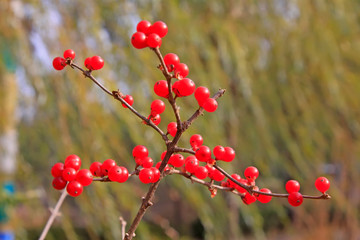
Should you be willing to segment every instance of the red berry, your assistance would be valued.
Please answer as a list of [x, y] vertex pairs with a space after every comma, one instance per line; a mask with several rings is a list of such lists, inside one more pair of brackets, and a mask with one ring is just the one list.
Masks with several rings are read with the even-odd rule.
[[291, 192], [293, 193], [289, 193], [288, 200], [289, 204], [296, 207], [301, 205], [303, 202], [303, 197], [301, 193], [297, 192]]
[[141, 32], [145, 34], [148, 34], [149, 30], [151, 26], [151, 23], [149, 21], [143, 20], [138, 23], [136, 28], [137, 32]]
[[201, 135], [197, 134], [195, 134], [191, 136], [190, 139], [190, 145], [194, 148], [200, 147], [203, 143], [203, 139]]
[[149, 35], [148, 36], [146, 42], [149, 47], [153, 48], [160, 47], [162, 42], [162, 41], [161, 37], [158, 34], [152, 33]]
[[[272, 197], [272, 196], [260, 194], [257, 196], [257, 200], [262, 203], [267, 203], [271, 201]], [[260, 192], [268, 193], [272, 193], [271, 192], [269, 189], [265, 188], [261, 189], [260, 188]]]
[[149, 168], [153, 166], [153, 159], [149, 157], [144, 157], [143, 159], [142, 157], [141, 166], [145, 168]]
[[134, 47], [138, 49], [141, 49], [147, 47], [147, 37], [145, 33], [141, 32], [137, 32], [133, 34], [131, 38], [131, 42]]
[[82, 186], [87, 186], [91, 184], [93, 180], [93, 177], [90, 171], [91, 170], [85, 169], [81, 169], [76, 175], [76, 176], [75, 180], [79, 182]]
[[180, 95], [183, 96], [188, 96], [194, 93], [195, 89], [195, 84], [191, 79], [187, 78], [183, 78], [183, 79], [178, 81], [178, 85], [177, 89]]
[[183, 166], [185, 161], [184, 157], [180, 154], [175, 154], [171, 156], [168, 163], [173, 166], [176, 167], [181, 167]]
[[209, 112], [213, 112], [217, 110], [218, 104], [216, 100], [212, 98], [209, 98], [207, 99], [203, 102], [202, 108], [203, 107], [205, 111]]
[[198, 87], [195, 91], [194, 95], [200, 107], [201, 106], [202, 106], [206, 99], [207, 100], [210, 96], [210, 92], [208, 88], [201, 86], [199, 87]]
[[211, 168], [211, 171], [209, 171], [209, 177], [215, 181], [219, 181], [219, 182], [223, 180], [225, 178], [225, 174], [224, 176], [220, 171], [213, 167], [209, 167], [207, 168], [209, 169]]
[[206, 167], [202, 166], [199, 166], [195, 168], [194, 173], [195, 176], [200, 179], [205, 179], [208, 175], [208, 171]]
[[62, 173], [64, 169], [64, 164], [59, 162], [55, 164], [54, 164], [51, 170], [51, 173], [53, 177], [57, 177], [62, 176]]
[[71, 49], [67, 49], [69, 50], [65, 50], [63, 54], [63, 55], [65, 59], [69, 58], [74, 59], [75, 57], [75, 52]]
[[164, 112], [165, 108], [165, 103], [161, 100], [158, 99], [154, 100], [151, 104], [151, 115], [154, 116], [158, 114], [160, 114]]
[[93, 56], [90, 61], [90, 64], [93, 70], [97, 70], [101, 69], [104, 65], [104, 60], [99, 56]]
[[157, 114], [153, 116], [150, 114], [149, 116], [151, 121], [156, 125], [160, 124], [161, 120], [161, 118], [160, 114]]
[[74, 180], [74, 181], [69, 182], [66, 189], [69, 195], [72, 195], [70, 196], [76, 197], [80, 195], [83, 191], [83, 187], [79, 182]]
[[198, 148], [197, 149], [195, 153], [196, 158], [200, 161], [203, 162], [207, 162], [210, 158], [211, 160], [211, 151], [209, 147], [204, 145], [203, 145]]
[[108, 159], [106, 160], [102, 163], [101, 168], [102, 172], [105, 176], [108, 175], [110, 169], [114, 166], [116, 166], [116, 162], [112, 159]]
[[105, 176], [102, 173], [101, 169], [101, 165], [103, 165], [99, 162], [95, 162], [91, 164], [89, 169], [93, 176], [101, 177]]
[[141, 170], [140, 169], [139, 176], [140, 181], [146, 184], [151, 183], [154, 179], [154, 173], [152, 169], [150, 168], [145, 168]]
[[153, 182], [157, 182], [160, 178], [161, 173], [160, 173], [159, 169], [155, 167], [154, 167], [149, 168], [153, 171], [154, 177], [152, 181]]
[[63, 176], [57, 176], [59, 177], [55, 177], [52, 182], [52, 184], [53, 188], [57, 190], [61, 190], [64, 189], [67, 183], [68, 182], [61, 177]]
[[143, 158], [148, 156], [148, 151], [146, 147], [142, 145], [138, 145], [134, 147], [132, 153], [134, 158]]
[[81, 160], [78, 156], [73, 154], [74, 155], [70, 155], [65, 159], [64, 168], [74, 168], [77, 172], [80, 169], [81, 165]]
[[175, 136], [177, 132], [177, 123], [175, 122], [170, 122], [167, 127], [167, 131], [171, 136], [175, 137]]
[[243, 197], [242, 200], [245, 204], [249, 205], [255, 202], [256, 202], [257, 198], [253, 195], [252, 195], [248, 192], [246, 192], [245, 195], [244, 199]]
[[62, 173], [62, 176], [64, 180], [69, 181], [75, 180], [77, 172], [75, 169], [71, 168], [65, 168]]
[[128, 178], [128, 171], [125, 167], [119, 166], [114, 166], [110, 168], [108, 176], [111, 181], [121, 182], [125, 182]]
[[214, 146], [213, 152], [216, 159], [217, 160], [223, 160], [223, 159], [225, 155], [225, 148], [219, 145], [215, 147]]
[[172, 90], [175, 94], [177, 97], [181, 97], [184, 95], [181, 95], [179, 89], [180, 81], [175, 81], [172, 86]]
[[235, 150], [230, 147], [226, 147], [224, 148], [225, 152], [222, 160], [226, 162], [231, 162], [235, 157]]
[[252, 182], [256, 180], [259, 175], [259, 172], [257, 168], [252, 166], [245, 168], [244, 174], [248, 181]]
[[291, 180], [287, 181], [287, 182], [285, 186], [287, 192], [290, 193], [295, 192], [299, 192], [300, 188], [300, 185], [298, 181], [294, 180]]
[[59, 70], [65, 69], [64, 68], [66, 65], [66, 61], [65, 59], [60, 57], [57, 57], [53, 59], [53, 65], [54, 69]]
[[[241, 178], [241, 176], [237, 174], [232, 174], [231, 177], [237, 181], [240, 182]], [[229, 187], [236, 188], [236, 187], [240, 185], [238, 185], [234, 182], [232, 180], [228, 179], [229, 181]]]
[[174, 72], [176, 77], [179, 79], [185, 78], [188, 75], [189, 71], [188, 66], [186, 64], [182, 63], [179, 63], [175, 65], [175, 70]]
[[327, 178], [323, 177], [318, 177], [320, 178], [317, 178], [315, 182], [315, 186], [320, 192], [324, 193], [328, 190], [330, 186], [330, 182]]
[[188, 156], [185, 160], [185, 170], [188, 171], [188, 172], [193, 174], [195, 170], [199, 165], [199, 162], [196, 157], [192, 155], [193, 156]]
[[91, 64], [91, 57], [89, 57], [85, 59], [84, 64], [87, 69], [92, 70], [93, 70]]
[[[126, 96], [122, 98], [125, 100], [130, 106], [132, 106], [134, 101], [132, 96], [130, 95], [124, 95]], [[129, 108], [124, 104], [121, 105], [125, 108]]]
[[154, 23], [150, 28], [150, 32], [152, 33], [156, 33], [160, 38], [164, 37], [167, 33], [168, 32], [168, 28], [166, 24], [165, 23], [161, 21], [158, 21]]
[[159, 80], [161, 81], [156, 82], [154, 86], [154, 90], [155, 94], [156, 94], [161, 97], [167, 98], [169, 96], [169, 92], [168, 85], [167, 81], [163, 80]]
[[164, 62], [169, 72], [172, 72], [174, 69], [175, 65], [176, 65], [181, 62], [180, 61], [179, 57], [175, 54], [173, 53], [169, 53], [164, 56]]

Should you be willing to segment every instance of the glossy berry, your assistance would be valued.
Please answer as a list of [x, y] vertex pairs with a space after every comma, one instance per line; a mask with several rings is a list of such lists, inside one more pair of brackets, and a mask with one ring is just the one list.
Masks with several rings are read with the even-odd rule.
[[162, 41], [161, 37], [158, 34], [152, 33], [149, 35], [148, 36], [146, 42], [149, 47], [153, 48], [160, 47], [162, 42]]
[[85, 59], [84, 64], [87, 69], [92, 70], [93, 70], [91, 64], [91, 57], [89, 57]]
[[70, 196], [76, 197], [80, 195], [83, 191], [83, 187], [79, 182], [74, 180], [74, 181], [69, 182], [66, 189], [69, 195], [72, 195]]
[[141, 32], [137, 32], [133, 34], [131, 38], [131, 43], [135, 48], [140, 49], [144, 48], [148, 46], [147, 43], [147, 37], [145, 33]]
[[53, 65], [54, 69], [58, 70], [59, 71], [63, 69], [64, 69], [64, 68], [66, 65], [66, 61], [65, 59], [60, 57], [57, 57], [53, 59]]
[[170, 158], [168, 163], [171, 165], [175, 167], [181, 167], [183, 166], [185, 161], [184, 157], [180, 154], [173, 154]]
[[[267, 203], [271, 201], [272, 197], [272, 196], [260, 194], [257, 196], [257, 200], [262, 203]], [[268, 189], [267, 188], [264, 188], [259, 190], [261, 192], [267, 193], [271, 193], [272, 192]]]
[[183, 96], [189, 96], [193, 94], [195, 90], [196, 87], [194, 82], [191, 79], [187, 78], [183, 78], [183, 79], [178, 81], [179, 83], [177, 89], [180, 95]]
[[104, 60], [99, 56], [93, 56], [90, 61], [90, 64], [93, 70], [98, 70], [102, 68], [103, 68], [104, 64]]
[[142, 145], [138, 145], [133, 148], [132, 154], [134, 158], [143, 158], [148, 156], [148, 151], [146, 147]]
[[112, 181], [121, 182], [119, 183], [125, 182], [128, 178], [128, 171], [125, 167], [119, 166], [113, 166], [109, 171], [108, 175], [110, 180]]
[[145, 168], [149, 168], [153, 166], [153, 159], [149, 157], [144, 157], [144, 159], [143, 157], [140, 165]]
[[71, 154], [73, 155], [70, 155], [65, 159], [64, 168], [72, 168], [76, 170], [77, 172], [80, 169], [81, 165], [81, 160], [77, 155]]
[[51, 170], [51, 173], [53, 177], [57, 177], [62, 176], [62, 173], [64, 169], [64, 164], [59, 162], [55, 164], [54, 164]]
[[90, 165], [90, 169], [89, 167], [91, 174], [94, 176], [101, 177], [105, 176], [102, 174], [101, 167], [102, 163], [98, 162], [94, 162]]
[[175, 70], [174, 72], [176, 77], [179, 79], [185, 78], [188, 75], [189, 71], [188, 66], [186, 64], [182, 63], [179, 63], [175, 65]]
[[303, 197], [301, 193], [297, 192], [291, 192], [293, 193], [289, 193], [288, 198], [288, 200], [289, 204], [296, 207], [301, 205], [303, 202]]
[[[241, 178], [242, 179], [240, 175], [236, 174], [232, 174], [231, 177], [235, 180], [239, 182], [240, 182]], [[234, 182], [232, 180], [228, 179], [229, 181], [229, 187], [236, 188], [236, 187], [240, 185], [238, 185]]]
[[166, 24], [165, 23], [161, 21], [158, 21], [156, 22], [151, 26], [149, 31], [151, 32], [149, 33], [154, 33], [158, 35], [161, 38], [165, 36], [166, 36], [167, 32], [168, 32], [168, 28]]
[[64, 180], [69, 181], [75, 180], [77, 172], [75, 169], [71, 168], [65, 168], [62, 173], [62, 176]]
[[246, 192], [245, 195], [244, 199], [243, 197], [242, 200], [245, 204], [249, 205], [255, 202], [256, 202], [257, 198], [253, 195], [248, 192]]
[[156, 125], [159, 125], [161, 121], [161, 117], [160, 114], [157, 114], [153, 116], [150, 114], [149, 116], [151, 121]]
[[140, 170], [139, 174], [139, 178], [141, 182], [147, 184], [152, 182], [154, 178], [154, 173], [152, 169], [150, 168], [145, 168], [141, 170]]
[[102, 163], [101, 168], [102, 172], [105, 176], [108, 175], [109, 170], [113, 167], [116, 166], [116, 162], [112, 159], [108, 159], [106, 160]]
[[[126, 95], [122, 98], [131, 106], [132, 106], [134, 102], [133, 97], [130, 95]], [[129, 108], [124, 104], [121, 105], [125, 108]]]
[[209, 98], [207, 99], [203, 102], [202, 108], [203, 107], [205, 111], [209, 112], [213, 112], [217, 110], [218, 104], [216, 100], [212, 98]]
[[244, 176], [248, 179], [247, 180], [251, 182], [256, 180], [259, 175], [259, 172], [257, 168], [252, 166], [248, 167], [247, 167], [244, 172]]
[[300, 188], [300, 185], [298, 181], [294, 180], [291, 180], [287, 181], [287, 182], [285, 186], [287, 192], [290, 193], [295, 192], [299, 192]]
[[76, 176], [75, 180], [79, 182], [82, 186], [87, 186], [91, 184], [93, 180], [93, 177], [90, 171], [91, 170], [85, 169], [81, 169], [76, 175]]
[[75, 57], [75, 51], [71, 50], [73, 49], [67, 49], [69, 50], [65, 50], [63, 54], [64, 58], [67, 59], [67, 58], [74, 59]]
[[179, 57], [175, 54], [173, 53], [169, 53], [164, 56], [164, 62], [169, 72], [172, 72], [174, 69], [175, 65], [176, 65], [181, 62], [180, 61]]
[[223, 180], [224, 180], [225, 176], [226, 175], [223, 175], [220, 171], [213, 167], [207, 167], [209, 171], [210, 168], [211, 170], [209, 172], [209, 177], [215, 181], [219, 181], [219, 182]]
[[149, 32], [150, 26], [151, 28], [151, 23], [149, 21], [143, 20], [138, 23], [136, 28], [137, 32], [141, 32], [145, 34], [148, 34]]
[[209, 147], [204, 145], [203, 145], [198, 148], [197, 149], [195, 153], [196, 158], [200, 161], [203, 162], [207, 162], [210, 158], [211, 160], [211, 151]]
[[207, 100], [210, 96], [210, 92], [208, 88], [201, 86], [197, 88], [196, 89], [194, 93], [194, 95], [200, 107], [201, 106], [202, 106], [206, 99]]
[[230, 147], [226, 147], [224, 148], [225, 152], [223, 156], [222, 160], [226, 162], [231, 162], [235, 157], [235, 150]]
[[190, 139], [190, 145], [193, 147], [191, 148], [196, 148], [201, 146], [203, 144], [203, 140], [202, 136], [198, 134], [195, 134], [191, 136]]
[[185, 170], [188, 171], [188, 172], [193, 174], [194, 173], [196, 168], [199, 166], [199, 162], [195, 156], [191, 155], [192, 156], [188, 156], [185, 160]]
[[205, 179], [208, 175], [208, 171], [206, 167], [202, 166], [199, 166], [195, 168], [194, 173], [195, 176], [200, 179]]
[[61, 190], [64, 189], [67, 183], [67, 181], [66, 181], [61, 177], [63, 176], [57, 176], [59, 177], [55, 177], [52, 182], [52, 184], [53, 188], [57, 190]]
[[154, 100], [151, 104], [151, 115], [154, 116], [158, 114], [160, 114], [164, 112], [165, 108], [165, 103], [161, 100], [158, 99]]
[[324, 193], [328, 190], [330, 186], [330, 182], [327, 178], [323, 177], [318, 177], [320, 178], [317, 178], [315, 182], [315, 186], [320, 192]]
[[179, 90], [180, 80], [179, 81], [175, 81], [172, 85], [172, 90], [175, 94], [177, 97], [182, 97], [183, 95], [182, 96]]
[[215, 147], [214, 146], [213, 152], [216, 159], [217, 160], [223, 160], [223, 159], [225, 155], [225, 148], [219, 145]]
[[161, 173], [160, 173], [159, 169], [155, 167], [154, 167], [149, 168], [153, 171], [154, 177], [152, 181], [153, 182], [157, 182], [160, 178]]
[[[235, 184], [235, 188], [238, 192], [243, 193], [247, 192], [248, 191], [244, 188], [234, 183]], [[242, 178], [238, 180], [238, 182], [244, 184], [244, 185], [248, 185], [248, 181], [245, 179]]]
[[175, 136], [177, 132], [177, 123], [175, 122], [170, 122], [167, 127], [167, 131], [171, 136], [175, 137]]
[[154, 90], [155, 94], [156, 94], [161, 97], [167, 98], [169, 95], [168, 85], [167, 81], [163, 80], [159, 80], [161, 81], [156, 82], [154, 86]]

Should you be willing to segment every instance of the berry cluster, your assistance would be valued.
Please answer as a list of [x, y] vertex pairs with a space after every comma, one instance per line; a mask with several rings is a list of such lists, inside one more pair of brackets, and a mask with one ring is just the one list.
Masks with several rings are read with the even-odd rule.
[[153, 24], [145, 20], [138, 22], [136, 29], [138, 31], [134, 33], [131, 38], [131, 42], [134, 47], [138, 49], [141, 49], [147, 47], [153, 48], [160, 47], [162, 42], [162, 38], [167, 34], [168, 30], [167, 26], [164, 22], [160, 21], [158, 21]]
[[151, 112], [147, 119], [149, 119], [156, 125], [157, 125], [161, 122], [161, 118], [160, 114], [164, 112], [165, 110], [165, 104], [162, 100], [156, 99], [151, 104], [150, 109], [151, 107]]
[[148, 155], [148, 151], [146, 147], [141, 145], [137, 145], [137, 146], [133, 148], [132, 154], [134, 159], [136, 163], [136, 167], [141, 166], [144, 168], [139, 171], [139, 177], [140, 181], [146, 184], [151, 183], [157, 182], [160, 178], [160, 173], [159, 168], [160, 164], [157, 164], [156, 167], [153, 167], [153, 160]]
[[[70, 65], [71, 63], [75, 58], [75, 51], [71, 49], [67, 49], [69, 50], [65, 50], [63, 54], [64, 58], [60, 57], [55, 57], [53, 60], [53, 65], [54, 69], [59, 70], [60, 70], [64, 69], [66, 65]], [[89, 57], [85, 59], [84, 63], [85, 67], [89, 70], [100, 70], [104, 65], [104, 60], [99, 56], [92, 56], [94, 57]]]
[[80, 169], [81, 165], [81, 159], [76, 155], [70, 155], [66, 158], [64, 163], [59, 162], [54, 165], [51, 170], [51, 173], [54, 178], [52, 184], [53, 187], [58, 190], [62, 190], [66, 187], [68, 194], [74, 197], [79, 196], [83, 191], [83, 187], [91, 184], [93, 180], [93, 177], [91, 173], [88, 169]]
[[102, 178], [107, 176], [110, 181], [122, 183], [128, 180], [129, 174], [128, 169], [122, 166], [118, 166], [114, 160], [112, 159], [108, 159], [103, 162], [104, 163], [97, 162], [93, 162], [90, 166], [90, 172], [91, 172], [93, 176], [100, 177]]

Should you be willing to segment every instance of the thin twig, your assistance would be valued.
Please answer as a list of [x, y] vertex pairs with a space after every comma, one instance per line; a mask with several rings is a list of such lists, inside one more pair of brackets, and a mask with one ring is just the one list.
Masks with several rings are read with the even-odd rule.
[[51, 213], [51, 214], [41, 234], [39, 238], [39, 240], [44, 240], [47, 235], [49, 230], [53, 223], [56, 217], [57, 215], [58, 217], [59, 210], [67, 195], [68, 195], [66, 191], [67, 190], [64, 190], [61, 195], [58, 201], [57, 202], [55, 207]]
[[125, 235], [126, 230], [125, 232], [125, 230], [127, 222], [125, 221], [123, 217], [122, 218], [120, 215], [119, 220], [121, 224], [121, 227], [122, 239], [124, 239]]

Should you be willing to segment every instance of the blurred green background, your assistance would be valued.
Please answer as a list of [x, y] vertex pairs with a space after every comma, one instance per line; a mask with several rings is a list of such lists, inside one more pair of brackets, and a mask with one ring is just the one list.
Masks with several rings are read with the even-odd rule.
[[[219, 144], [234, 147], [238, 157], [230, 164], [220, 164], [231, 173], [242, 173], [245, 167], [251, 165], [258, 167], [260, 174], [257, 184], [261, 187], [268, 187], [275, 192], [285, 192], [284, 185], [288, 179], [297, 179], [301, 184], [301, 193], [319, 195], [314, 186], [315, 178], [323, 175], [331, 179], [330, 201], [305, 201], [301, 207], [291, 208], [285, 199], [274, 199], [268, 204], [255, 203], [247, 207], [236, 195], [220, 193], [212, 200], [209, 191], [178, 176], [167, 176], [156, 194], [155, 204], [147, 213], [137, 232], [137, 239], [280, 239], [359, 239], [360, 155], [360, 2], [343, 0], [325, 1], [276, 0], [268, 1], [221, 1], [213, 0], [181, 1], [136, 1], [6, 0], [0, 2], [0, 112], [0, 180], [2, 185], [15, 182], [15, 195], [4, 192], [0, 195], [1, 231], [14, 231], [17, 239], [37, 239], [60, 193], [52, 188], [50, 170], [53, 164], [64, 160], [68, 154], [78, 154], [82, 159], [84, 167], [89, 167], [92, 162], [111, 158], [130, 169], [135, 166], [130, 152], [136, 144], [148, 146], [152, 159], [158, 160], [165, 147], [160, 136], [76, 71], [69, 68], [59, 72], [52, 69], [52, 59], [68, 48], [74, 49], [77, 55], [75, 62], [82, 66], [86, 56], [101, 55], [105, 60], [105, 68], [93, 74], [109, 89], [122, 91], [135, 97], [134, 107], [144, 115], [149, 114], [151, 101], [157, 98], [152, 90], [154, 82], [163, 79], [159, 70], [157, 57], [148, 49], [138, 50], [131, 47], [130, 38], [140, 20], [165, 21], [170, 29], [163, 41], [161, 53], [175, 52], [190, 69], [189, 77], [199, 86], [207, 86], [213, 94], [220, 88], [226, 88], [227, 92], [219, 101], [217, 112], [200, 117], [184, 135], [180, 145], [189, 148], [188, 140], [193, 133], [200, 133], [204, 138], [204, 144], [213, 147]], [[131, 222], [148, 187], [134, 177], [124, 184], [106, 183], [95, 183], [85, 189], [83, 194], [77, 198], [67, 198], [47, 239], [119, 239], [121, 234], [119, 216]], [[192, 96], [178, 100], [183, 120], [187, 119], [197, 108], [196, 100]], [[163, 130], [174, 118], [169, 111], [163, 114], [160, 126]]]

